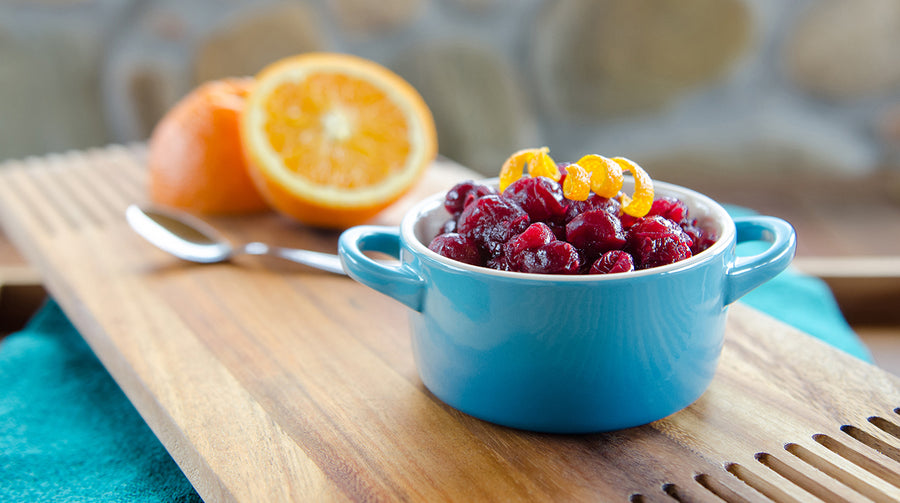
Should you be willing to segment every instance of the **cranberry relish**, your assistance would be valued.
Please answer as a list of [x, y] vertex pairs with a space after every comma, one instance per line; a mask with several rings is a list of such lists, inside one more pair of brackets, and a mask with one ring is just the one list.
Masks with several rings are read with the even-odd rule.
[[591, 193], [585, 201], [568, 200], [564, 195], [561, 183], [543, 176], [519, 178], [500, 194], [495, 188], [472, 181], [460, 182], [448, 192], [443, 206], [452, 216], [442, 227], [442, 233], [432, 240], [428, 248], [443, 256], [466, 263], [506, 271], [552, 274], [608, 274], [649, 268], [669, 264], [688, 258], [712, 245], [717, 238], [689, 218], [687, 206], [676, 198], [666, 197], [655, 200], [648, 214], [643, 217], [633, 217], [622, 213], [619, 198], [608, 199]]

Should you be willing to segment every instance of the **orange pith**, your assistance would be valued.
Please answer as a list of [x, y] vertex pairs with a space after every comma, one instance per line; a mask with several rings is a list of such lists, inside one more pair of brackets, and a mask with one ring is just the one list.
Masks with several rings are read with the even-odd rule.
[[430, 111], [416, 91], [398, 76], [375, 63], [347, 55], [315, 53], [289, 58], [272, 65], [257, 76], [258, 84], [251, 96], [242, 124], [244, 141], [253, 177], [265, 197], [274, 208], [307, 224], [339, 228], [363, 222], [404, 194], [424, 171], [436, 154], [436, 136]]

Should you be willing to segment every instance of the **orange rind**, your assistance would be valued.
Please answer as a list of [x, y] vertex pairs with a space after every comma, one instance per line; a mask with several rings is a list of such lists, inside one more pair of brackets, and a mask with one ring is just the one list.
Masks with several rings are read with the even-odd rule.
[[215, 215], [231, 215], [261, 212], [270, 208], [251, 180], [240, 137], [240, 119], [248, 95], [254, 84], [253, 79], [231, 78], [206, 82], [193, 90], [168, 110], [156, 125], [148, 141], [147, 158], [147, 188], [150, 201], [156, 204], [169, 206], [192, 212]]
[[[579, 161], [566, 167], [567, 174], [562, 187], [564, 196], [571, 200], [587, 200], [591, 192], [608, 199], [619, 196], [622, 207], [622, 212], [633, 217], [642, 217], [648, 214], [653, 204], [654, 195], [653, 180], [635, 161], [622, 157], [609, 158], [599, 155], [592, 154], [583, 156]], [[558, 182], [562, 177], [558, 167], [549, 155], [549, 149], [545, 147], [519, 150], [506, 159], [501, 168], [499, 179], [499, 188], [501, 192], [524, 175], [525, 167], [531, 177], [545, 176]], [[624, 172], [630, 172], [634, 179], [634, 191], [632, 196], [620, 193], [624, 183]]]
[[561, 174], [554, 160], [549, 155], [549, 150], [545, 148], [540, 150], [528, 164], [528, 173], [533, 177], [543, 176], [551, 179], [558, 182], [561, 178]]
[[627, 214], [634, 217], [642, 217], [648, 214], [652, 206], [654, 194], [653, 182], [649, 175], [635, 162], [623, 157], [616, 157], [612, 159], [624, 170], [632, 173], [635, 183], [634, 191], [632, 196], [623, 194], [621, 198], [622, 211]]
[[499, 176], [499, 190], [502, 192], [510, 185], [524, 175], [526, 168], [530, 176], [546, 176], [557, 181], [562, 177], [555, 163], [549, 155], [549, 148], [545, 147], [537, 148], [522, 149], [514, 153], [506, 159], [501, 168]]
[[576, 163], [591, 173], [591, 188], [594, 193], [605, 198], [611, 198], [616, 196], [619, 192], [623, 184], [623, 174], [622, 169], [619, 164], [610, 159], [600, 155], [591, 154], [583, 157]]
[[588, 199], [591, 191], [591, 173], [576, 163], [566, 167], [567, 174], [563, 184], [563, 191], [564, 195], [567, 199], [581, 201]]

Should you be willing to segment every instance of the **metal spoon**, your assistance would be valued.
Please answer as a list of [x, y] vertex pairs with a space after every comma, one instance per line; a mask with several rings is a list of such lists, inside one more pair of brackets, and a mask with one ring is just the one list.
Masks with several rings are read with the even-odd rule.
[[338, 274], [345, 274], [338, 255], [305, 250], [270, 246], [261, 242], [252, 242], [235, 247], [217, 231], [206, 223], [188, 214], [176, 211], [149, 207], [142, 207], [132, 204], [126, 210], [126, 219], [135, 232], [162, 250], [184, 260], [201, 263], [214, 263], [226, 261], [238, 254], [261, 255], [276, 256], [321, 270]]

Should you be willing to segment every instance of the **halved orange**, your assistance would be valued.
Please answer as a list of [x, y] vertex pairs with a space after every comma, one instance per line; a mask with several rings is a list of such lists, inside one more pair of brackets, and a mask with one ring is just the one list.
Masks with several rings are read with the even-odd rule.
[[252, 178], [271, 208], [309, 225], [332, 228], [344, 228], [367, 221], [408, 191], [434, 159], [437, 149], [437, 139], [432, 114], [419, 93], [404, 79], [379, 64], [354, 56], [330, 53], [308, 53], [279, 61], [262, 70], [248, 99], [241, 124], [242, 138]]

